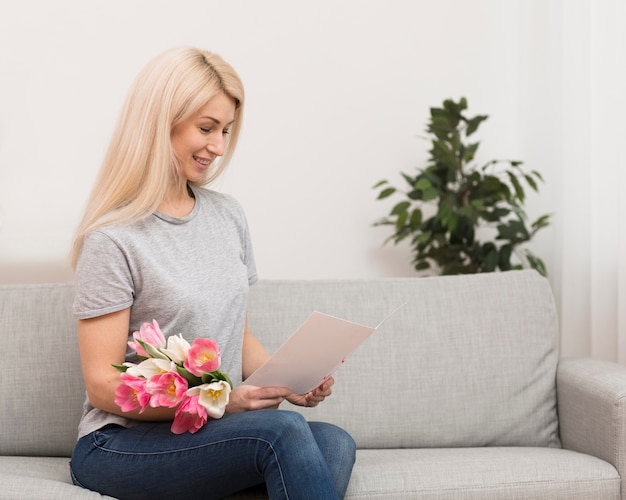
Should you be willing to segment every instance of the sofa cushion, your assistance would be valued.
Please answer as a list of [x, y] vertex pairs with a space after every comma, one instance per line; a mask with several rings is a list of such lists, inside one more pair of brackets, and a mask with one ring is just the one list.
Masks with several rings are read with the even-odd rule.
[[501, 500], [542, 499], [559, 500], [620, 499], [620, 478], [616, 469], [608, 463], [591, 456], [560, 449], [527, 447], [497, 448], [470, 448], [382, 450], [357, 450], [357, 463], [346, 495], [346, 499], [393, 500], [409, 499], [438, 500], [473, 500], [496, 499]]
[[[591, 456], [561, 449], [524, 447], [506, 448], [487, 448], [417, 449], [383, 450], [357, 450], [357, 459], [346, 495], [346, 500], [403, 500], [482, 500], [486, 499], [511, 500], [535, 500], [540, 499], [559, 500], [620, 499], [620, 475], [611, 464]], [[262, 489], [255, 488], [227, 497], [230, 500], [258, 500], [267, 498]]]
[[[620, 478], [616, 469], [608, 463], [591, 456], [565, 450], [546, 448], [519, 447], [515, 448], [489, 448], [390, 450], [357, 450], [357, 459], [346, 496], [346, 500], [367, 499], [393, 500], [404, 499], [453, 500], [461, 498], [481, 500], [486, 498], [511, 499], [544, 499], [557, 500], [620, 499]], [[0, 500], [101, 499], [111, 498], [71, 485], [67, 458], [0, 457]], [[229, 500], [253, 500], [268, 499], [263, 487], [257, 487], [228, 497]]]
[[352, 434], [360, 448], [466, 447], [471, 446], [559, 446], [555, 381], [558, 352], [558, 329], [554, 302], [548, 282], [534, 271], [508, 271], [510, 272], [448, 277], [418, 278], [392, 278], [373, 280], [263, 281], [251, 288], [249, 321], [252, 331], [271, 352], [278, 348], [312, 311], [316, 310], [372, 326], [401, 304], [407, 303], [347, 359], [345, 365], [335, 375], [334, 395], [315, 409], [293, 408], [312, 420], [324, 420], [340, 425]]
[[69, 284], [12, 286], [0, 286], [0, 337], [2, 344], [3, 358], [0, 364], [0, 385], [2, 389], [2, 423], [0, 427], [0, 455], [69, 456], [76, 439], [78, 421], [82, 412], [82, 404], [85, 397], [78, 351], [75, 320], [72, 315], [73, 286]]
[[[353, 354], [336, 375], [335, 394], [316, 409], [300, 409], [308, 418], [334, 422], [350, 431], [361, 448], [509, 445], [558, 446], [555, 386], [558, 335], [554, 305], [547, 281], [532, 271], [513, 271], [505, 273], [433, 278], [392, 278], [372, 280], [263, 281], [252, 287], [249, 311], [251, 329], [273, 352], [314, 309], [372, 326], [403, 302], [408, 302]], [[0, 365], [0, 382], [3, 413], [0, 428], [0, 455], [69, 456], [73, 447], [84, 395], [76, 335], [76, 322], [71, 313], [73, 290], [72, 284], [0, 286], [0, 336], [5, 354]]]
[[19, 499], [30, 500], [114, 500], [113, 498], [72, 485], [68, 458], [52, 457], [8, 457], [0, 456], [0, 496], [0, 500], [15, 500]]

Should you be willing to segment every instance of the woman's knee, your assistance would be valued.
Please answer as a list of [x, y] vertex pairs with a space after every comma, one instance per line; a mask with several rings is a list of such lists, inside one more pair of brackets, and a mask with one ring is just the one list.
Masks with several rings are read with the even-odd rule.
[[272, 419], [272, 427], [283, 435], [301, 439], [302, 437], [311, 435], [311, 431], [305, 418], [299, 413], [293, 411], [283, 410], [276, 410]]
[[309, 422], [309, 425], [314, 436], [320, 447], [330, 447], [336, 450], [343, 450], [345, 456], [354, 456], [356, 452], [356, 444], [352, 436], [343, 429], [333, 424], [322, 422]]

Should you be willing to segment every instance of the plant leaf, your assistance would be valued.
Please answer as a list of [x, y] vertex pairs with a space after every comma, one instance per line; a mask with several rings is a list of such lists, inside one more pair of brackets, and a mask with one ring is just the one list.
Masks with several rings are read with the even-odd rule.
[[401, 175], [410, 186], [413, 186], [416, 181], [415, 180], [415, 179], [404, 173], [401, 173]]
[[412, 190], [406, 195], [412, 200], [421, 200], [423, 195], [422, 191], [418, 190]]
[[511, 244], [506, 244], [501, 247], [499, 251], [498, 266], [502, 271], [506, 271], [511, 269], [511, 263], [510, 261], [512, 253], [512, 248], [513, 248]]
[[430, 268], [430, 266], [429, 262], [424, 260], [420, 260], [420, 261], [416, 263], [415, 268], [417, 271], [421, 271]]
[[161, 352], [159, 348], [155, 347], [148, 343], [140, 339], [136, 339], [136, 342], [140, 344], [149, 357], [157, 359], [170, 359], [168, 356]]
[[203, 373], [200, 381], [204, 384], [221, 381], [225, 381], [232, 387], [233, 385], [231, 380], [228, 375], [223, 372], [216, 370], [217, 371]]
[[527, 182], [531, 187], [533, 190], [537, 192], [538, 191], [538, 187], [536, 181], [529, 175], [527, 174], [524, 176]]
[[541, 274], [542, 276], [547, 277], [547, 271], [544, 262], [529, 251], [527, 249], [526, 253], [526, 257], [528, 261], [530, 266]]
[[517, 177], [513, 172], [509, 171], [507, 171], [507, 173], [516, 193], [516, 197], [522, 202], [524, 201], [525, 194], [523, 189]]
[[433, 159], [437, 162], [445, 166], [445, 167], [457, 170], [460, 166], [458, 159], [453, 150], [447, 143], [441, 140], [433, 141], [433, 146], [430, 151]]
[[437, 198], [438, 196], [438, 191], [435, 189], [431, 187], [431, 188], [424, 190], [422, 196], [423, 201], [427, 202]]
[[471, 144], [466, 147], [463, 156], [464, 161], [469, 163], [470, 162], [474, 159], [475, 154], [479, 146], [479, 143], [473, 143], [475, 144]]
[[417, 208], [413, 210], [409, 221], [409, 225], [412, 230], [414, 230], [418, 229], [421, 224], [422, 220], [422, 211], [418, 208]]
[[537, 219], [531, 226], [535, 231], [548, 226], [550, 224], [549, 220], [550, 216], [546, 214]]
[[406, 213], [411, 204], [409, 201], [402, 201], [395, 205], [390, 213], [390, 215], [399, 215], [403, 213]]
[[382, 199], [386, 198], [390, 196], [396, 192], [396, 188], [390, 187], [383, 190], [382, 190], [377, 199]]
[[414, 189], [419, 190], [424, 190], [432, 188], [432, 186], [431, 181], [425, 176], [423, 176], [419, 178], [419, 180], [415, 183], [414, 188]]
[[386, 218], [382, 218], [374, 222], [373, 225], [375, 227], [383, 225], [392, 225], [395, 223], [394, 222], [385, 217]]
[[196, 386], [202, 384], [202, 379], [196, 376], [190, 372], [182, 366], [176, 364], [176, 369], [181, 376], [186, 379], [190, 387]]
[[495, 248], [490, 247], [486, 253], [484, 258], [484, 262], [483, 266], [484, 272], [491, 272], [495, 271], [496, 267], [498, 264], [499, 257], [498, 252]]
[[486, 115], [480, 115], [466, 121], [467, 125], [466, 132], [465, 130], [466, 136], [469, 136], [473, 134], [478, 128], [481, 123], [489, 117]]
[[397, 219], [395, 225], [397, 230], [401, 230], [405, 225], [408, 218], [408, 213], [406, 210], [398, 214]]

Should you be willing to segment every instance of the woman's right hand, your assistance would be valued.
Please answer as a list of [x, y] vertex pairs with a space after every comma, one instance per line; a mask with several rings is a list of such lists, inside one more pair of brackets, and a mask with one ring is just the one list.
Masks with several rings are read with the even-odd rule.
[[288, 388], [282, 387], [259, 387], [248, 385], [241, 385], [234, 389], [230, 394], [228, 403], [225, 410], [226, 413], [236, 413], [246, 411], [265, 409], [276, 409], [286, 398], [291, 392]]

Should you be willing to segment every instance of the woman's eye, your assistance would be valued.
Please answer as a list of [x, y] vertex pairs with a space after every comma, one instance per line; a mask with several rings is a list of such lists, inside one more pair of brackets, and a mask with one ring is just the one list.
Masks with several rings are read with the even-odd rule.
[[[214, 130], [211, 128], [199, 127], [200, 131], [204, 134], [209, 134], [213, 132]], [[230, 134], [230, 130], [225, 129], [222, 132], [223, 135], [227, 135]]]

